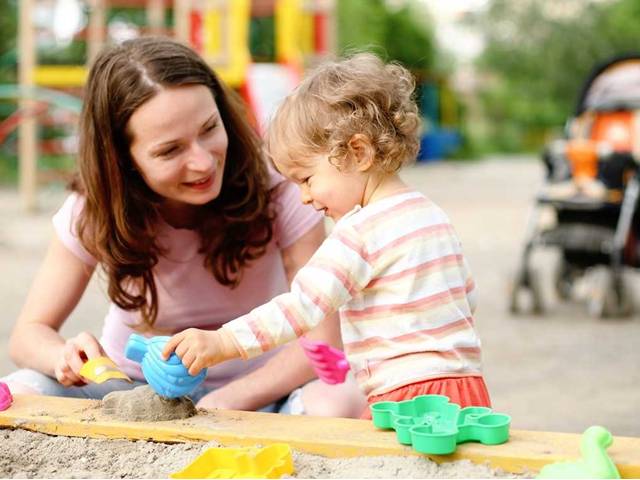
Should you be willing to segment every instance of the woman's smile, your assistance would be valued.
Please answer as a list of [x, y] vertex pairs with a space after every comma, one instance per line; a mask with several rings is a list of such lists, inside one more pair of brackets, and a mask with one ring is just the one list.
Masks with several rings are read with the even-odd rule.
[[214, 182], [216, 177], [216, 172], [193, 182], [184, 182], [183, 185], [189, 188], [196, 190], [203, 191], [208, 189], [212, 186]]

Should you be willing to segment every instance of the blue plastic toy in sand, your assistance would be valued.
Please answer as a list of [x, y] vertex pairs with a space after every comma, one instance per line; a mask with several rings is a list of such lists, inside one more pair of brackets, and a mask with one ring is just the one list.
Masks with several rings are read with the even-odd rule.
[[197, 376], [190, 375], [187, 368], [183, 365], [180, 358], [173, 352], [166, 362], [162, 357], [162, 351], [170, 336], [159, 336], [148, 338], [133, 333], [129, 338], [125, 350], [125, 357], [141, 364], [143, 374], [148, 383], [158, 395], [167, 398], [176, 398], [188, 395], [199, 386], [206, 377], [207, 369], [203, 369]]
[[458, 443], [475, 441], [488, 445], [496, 445], [508, 441], [511, 418], [507, 414], [493, 413], [491, 409], [484, 407], [468, 407], [461, 409], [459, 405], [450, 403], [448, 397], [441, 395], [423, 395], [401, 402], [386, 401], [374, 403], [370, 407], [374, 425], [378, 428], [395, 430], [399, 442], [411, 446], [420, 453], [446, 455], [454, 452]]

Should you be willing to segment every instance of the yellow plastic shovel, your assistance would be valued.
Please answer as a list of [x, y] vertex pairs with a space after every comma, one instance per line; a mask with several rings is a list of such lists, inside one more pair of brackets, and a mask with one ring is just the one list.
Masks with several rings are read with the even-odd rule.
[[97, 357], [87, 361], [80, 370], [80, 375], [85, 378], [95, 383], [99, 384], [111, 379], [122, 379], [132, 383], [132, 381], [126, 374], [121, 371], [111, 359], [105, 356]]

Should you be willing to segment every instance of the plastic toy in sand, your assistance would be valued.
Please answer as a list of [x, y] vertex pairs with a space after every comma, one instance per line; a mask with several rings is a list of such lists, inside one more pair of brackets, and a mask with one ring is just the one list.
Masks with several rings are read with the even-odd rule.
[[137, 334], [131, 334], [125, 348], [125, 357], [141, 364], [143, 375], [148, 383], [158, 395], [167, 398], [176, 398], [188, 395], [200, 385], [206, 377], [207, 369], [203, 369], [197, 376], [190, 375], [187, 368], [183, 365], [180, 358], [174, 353], [165, 361], [162, 357], [162, 349], [170, 337], [166, 336], [159, 336], [147, 338]]
[[610, 432], [600, 426], [591, 426], [583, 433], [580, 445], [580, 449], [582, 457], [580, 460], [565, 462], [559, 462], [547, 465], [542, 468], [537, 478], [577, 479], [581, 478], [588, 479], [619, 479], [620, 475], [614, 463], [608, 455], [606, 451], [608, 447], [612, 444], [613, 438]]
[[108, 357], [103, 356], [88, 360], [82, 367], [79, 372], [81, 376], [95, 383], [100, 384], [111, 379], [120, 379], [132, 382], [130, 378], [118, 368], [116, 364]]
[[486, 445], [495, 445], [504, 443], [508, 440], [511, 419], [508, 415], [497, 413], [486, 407], [467, 407], [462, 409], [459, 405], [450, 402], [448, 397], [441, 395], [422, 395], [409, 400], [399, 402], [387, 401], [373, 403], [370, 408], [374, 425], [381, 429], [394, 429], [399, 442], [406, 445], [412, 445], [415, 450], [421, 453], [444, 455], [453, 453], [459, 443], [472, 442], [479, 442]]
[[299, 342], [319, 378], [324, 382], [328, 384], [338, 384], [344, 382], [348, 371], [350, 367], [343, 351], [333, 347], [324, 342], [311, 340], [304, 337], [300, 337]]
[[7, 384], [3, 382], [0, 382], [0, 411], [4, 411], [10, 407], [13, 401], [13, 397]]
[[198, 478], [279, 478], [283, 475], [291, 475], [294, 470], [290, 446], [286, 444], [280, 444], [276, 443], [261, 449], [253, 448], [212, 448], [207, 450], [182, 471], [171, 474], [170, 477], [175, 479]]

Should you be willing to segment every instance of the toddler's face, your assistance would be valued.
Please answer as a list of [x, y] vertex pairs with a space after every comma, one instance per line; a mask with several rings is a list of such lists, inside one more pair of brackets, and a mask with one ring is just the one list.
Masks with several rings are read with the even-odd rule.
[[330, 162], [328, 156], [324, 154], [314, 156], [292, 164], [285, 165], [276, 163], [278, 170], [284, 175], [299, 185], [301, 193], [301, 201], [305, 204], [310, 204], [317, 210], [336, 221], [349, 212], [357, 205], [362, 205], [365, 189], [369, 175], [365, 172], [358, 171], [354, 168], [344, 167], [341, 171]]

